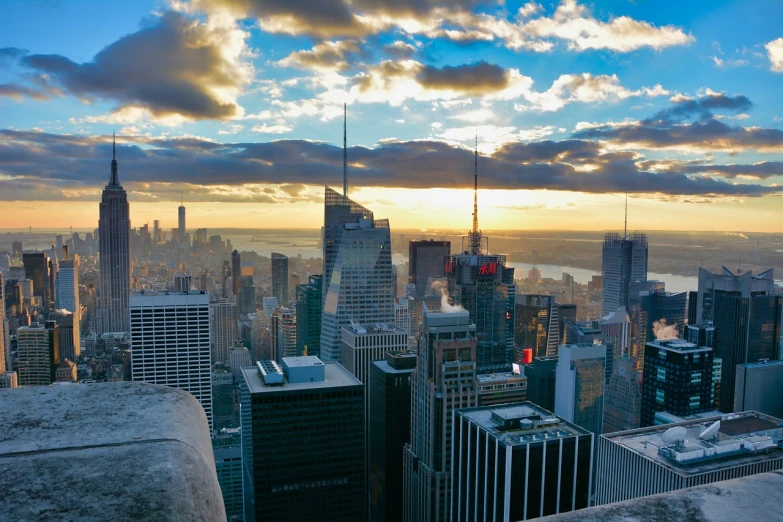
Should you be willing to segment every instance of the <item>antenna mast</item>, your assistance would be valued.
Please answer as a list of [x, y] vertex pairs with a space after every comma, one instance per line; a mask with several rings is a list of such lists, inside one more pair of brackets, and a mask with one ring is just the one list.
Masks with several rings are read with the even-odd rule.
[[623, 240], [627, 239], [627, 231], [628, 201], [628, 191], [626, 187], [625, 202], [625, 209], [624, 230], [624, 235]]
[[477, 143], [477, 134], [476, 137], [474, 155], [474, 198], [473, 221], [473, 226], [469, 236], [469, 247], [471, 255], [481, 255], [481, 249], [482, 237], [478, 227], [478, 210], [477, 197], [478, 183], [477, 164], [478, 160]]
[[344, 132], [343, 155], [343, 173], [344, 177], [343, 182], [343, 193], [344, 197], [347, 197], [347, 102], [344, 105]]

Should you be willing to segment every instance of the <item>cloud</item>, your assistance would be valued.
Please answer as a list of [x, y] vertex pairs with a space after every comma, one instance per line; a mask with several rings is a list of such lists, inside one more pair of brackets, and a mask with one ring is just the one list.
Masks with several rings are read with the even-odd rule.
[[397, 40], [392, 43], [384, 46], [384, 51], [393, 57], [399, 59], [407, 59], [412, 57], [416, 50], [416, 46], [400, 40]]
[[488, 41], [500, 40], [506, 47], [516, 50], [524, 49], [536, 52], [547, 52], [563, 41], [570, 50], [606, 49], [618, 52], [628, 52], [647, 47], [658, 50], [672, 46], [689, 44], [695, 39], [679, 28], [669, 25], [659, 27], [625, 16], [614, 17], [606, 21], [596, 19], [587, 8], [573, 0], [563, 0], [551, 14], [547, 15], [541, 5], [531, 2], [521, 6], [513, 18], [504, 10], [474, 13], [473, 8], [479, 5], [491, 7], [504, 4], [495, 0], [194, 0], [192, 8], [215, 12], [228, 13], [240, 19], [253, 18], [265, 32], [306, 35], [322, 39], [341, 37], [353, 38], [398, 31], [408, 35], [421, 35], [431, 39], [443, 38], [459, 42]]
[[422, 66], [418, 73], [416, 78], [419, 84], [426, 89], [441, 90], [451, 90], [469, 95], [499, 92], [508, 87], [510, 80], [508, 71], [497, 65], [481, 61], [477, 63], [458, 66], [446, 66], [440, 69], [429, 65]]
[[4, 48], [0, 48], [0, 67], [6, 67], [15, 62], [20, 58], [30, 52], [28, 50], [12, 47], [6, 47]]
[[123, 37], [102, 50], [89, 62], [77, 63], [61, 55], [28, 55], [21, 58], [21, 63], [35, 71], [48, 75], [63, 90], [83, 100], [104, 99], [117, 102], [117, 111], [130, 108], [147, 111], [155, 118], [175, 116], [190, 120], [214, 119], [225, 120], [241, 116], [243, 111], [235, 100], [252, 78], [252, 66], [244, 59], [246, 34], [231, 24], [202, 23], [175, 12], [164, 12], [150, 25], [132, 34]]
[[260, 124], [252, 127], [252, 131], [257, 133], [268, 134], [282, 134], [290, 132], [293, 128], [283, 125], [274, 125]]
[[777, 72], [783, 72], [783, 36], [766, 44], [765, 47], [770, 63], [770, 70]]
[[[302, 192], [300, 186], [337, 185], [342, 178], [342, 149], [338, 145], [302, 140], [278, 140], [266, 143], [244, 142], [221, 143], [197, 137], [155, 138], [144, 136], [120, 136], [117, 149], [121, 181], [131, 192], [132, 199], [177, 200], [179, 191], [197, 194], [204, 200], [257, 202], [262, 197], [282, 198], [261, 189], [281, 184], [276, 194], [306, 198], [316, 197], [310, 191]], [[640, 153], [607, 150], [598, 142], [582, 139], [501, 143], [492, 154], [479, 157], [480, 185], [487, 189], [541, 189], [595, 193], [628, 191], [658, 197], [687, 197], [705, 200], [712, 198], [761, 196], [783, 192], [781, 185], [739, 182], [740, 172], [773, 172], [779, 165], [721, 166], [697, 163], [650, 165]], [[89, 137], [3, 129], [0, 134], [0, 200], [34, 200], [52, 195], [53, 199], [96, 201], [108, 176], [111, 151], [110, 137]], [[354, 146], [348, 149], [350, 183], [356, 187], [467, 188], [472, 186], [473, 150], [431, 138], [417, 141], [388, 141], [372, 147]]]
[[330, 70], [343, 71], [349, 69], [356, 59], [363, 54], [358, 41], [354, 40], [343, 40], [341, 41], [326, 41], [316, 44], [311, 50], [295, 51], [277, 63], [282, 66], [316, 70]]
[[752, 107], [751, 101], [743, 95], [731, 96], [707, 90], [696, 99], [680, 95], [671, 98], [673, 105], [642, 121], [602, 124], [579, 124], [572, 136], [579, 139], [599, 140], [613, 147], [623, 149], [641, 148], [646, 149], [668, 149], [702, 153], [712, 151], [734, 153], [753, 151], [770, 153], [783, 151], [783, 131], [777, 129], [728, 125], [714, 115], [714, 111], [723, 110], [733, 112], [744, 111]]
[[48, 100], [49, 96], [45, 93], [35, 89], [17, 83], [11, 82], [12, 83], [0, 84], [0, 96], [9, 97], [15, 101], [21, 101], [25, 98], [30, 98], [38, 100]]

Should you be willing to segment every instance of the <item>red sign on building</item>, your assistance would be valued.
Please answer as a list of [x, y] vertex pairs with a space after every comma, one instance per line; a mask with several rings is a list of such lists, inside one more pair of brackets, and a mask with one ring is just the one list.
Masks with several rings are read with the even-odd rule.
[[497, 271], [497, 262], [486, 262], [479, 266], [479, 275], [495, 275]]
[[530, 364], [532, 363], [533, 353], [533, 349], [531, 348], [524, 348], [523, 351], [523, 364]]

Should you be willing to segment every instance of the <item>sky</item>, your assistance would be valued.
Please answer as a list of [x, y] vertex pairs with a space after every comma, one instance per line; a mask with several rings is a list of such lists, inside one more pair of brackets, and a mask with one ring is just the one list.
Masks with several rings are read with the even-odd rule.
[[134, 227], [160, 218], [163, 228], [176, 227], [176, 210], [181, 198], [188, 210], [188, 227], [313, 228], [323, 224], [323, 186], [342, 188], [343, 120], [347, 104], [348, 195], [399, 229], [466, 229], [471, 226], [474, 149], [478, 148], [479, 220], [483, 229], [621, 229], [627, 191], [629, 227], [640, 230], [783, 231], [783, 3], [776, 0], [626, 0], [531, 2], [484, 0], [167, 0], [108, 2], [96, 0], [8, 0], [0, 8], [0, 228], [97, 225], [99, 196], [109, 177], [114, 131], [120, 181], [128, 192]]

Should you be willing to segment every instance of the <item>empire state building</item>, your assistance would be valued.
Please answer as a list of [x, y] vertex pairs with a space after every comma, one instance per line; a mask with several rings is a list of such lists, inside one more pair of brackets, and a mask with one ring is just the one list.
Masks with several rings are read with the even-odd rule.
[[99, 334], [110, 332], [129, 332], [129, 301], [131, 268], [130, 263], [130, 231], [129, 208], [126, 192], [118, 181], [118, 166], [116, 158], [116, 146], [113, 142], [113, 158], [111, 164], [111, 176], [109, 184], [104, 188], [99, 209], [99, 239], [100, 255], [99, 306], [96, 319], [96, 327]]

